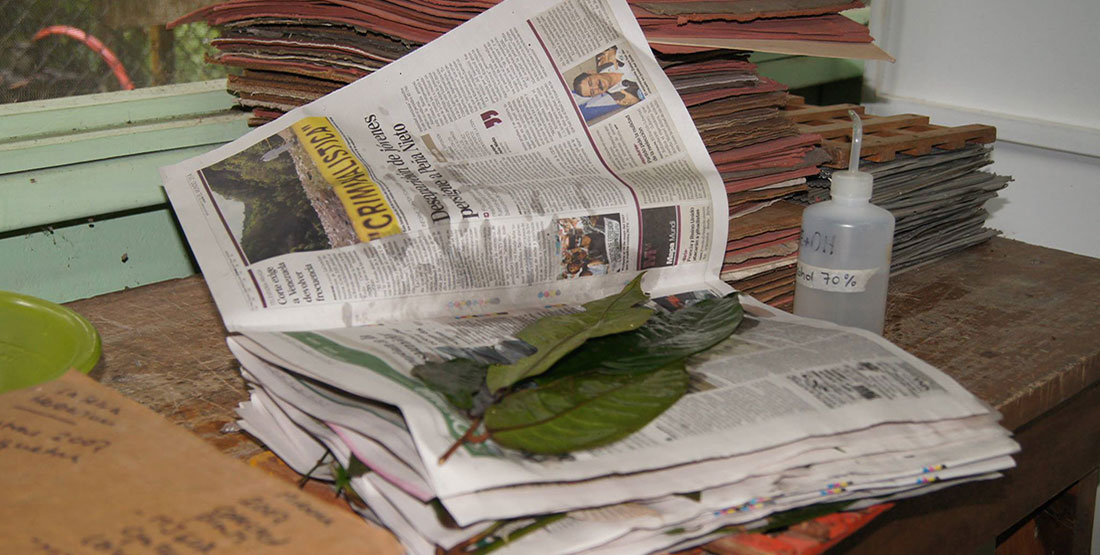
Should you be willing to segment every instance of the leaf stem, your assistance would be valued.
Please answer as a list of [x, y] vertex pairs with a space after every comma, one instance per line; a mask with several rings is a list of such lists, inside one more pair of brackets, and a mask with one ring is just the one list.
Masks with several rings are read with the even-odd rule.
[[308, 481], [312, 478], [312, 474], [325, 463], [326, 459], [333, 455], [327, 447], [325, 453], [321, 457], [307, 473], [301, 477], [298, 483], [299, 489], [304, 488]]
[[464, 434], [453, 443], [443, 455], [439, 458], [438, 463], [440, 465], [444, 464], [455, 451], [464, 443], [481, 443], [485, 441], [489, 438], [489, 434], [486, 432], [479, 434], [475, 434], [476, 429], [481, 425], [482, 417], [479, 416], [473, 420]]

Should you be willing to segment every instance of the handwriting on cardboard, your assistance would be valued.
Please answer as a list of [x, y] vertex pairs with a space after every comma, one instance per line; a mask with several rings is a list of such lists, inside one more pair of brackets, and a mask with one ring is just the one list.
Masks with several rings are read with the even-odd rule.
[[146, 409], [78, 373], [72, 372], [53, 382], [0, 396], [0, 486], [7, 499], [0, 506], [0, 537], [18, 553], [160, 553], [169, 554], [247, 552], [299, 552], [350, 549], [397, 553], [400, 547], [389, 534], [332, 505], [323, 503], [283, 482], [228, 457]]

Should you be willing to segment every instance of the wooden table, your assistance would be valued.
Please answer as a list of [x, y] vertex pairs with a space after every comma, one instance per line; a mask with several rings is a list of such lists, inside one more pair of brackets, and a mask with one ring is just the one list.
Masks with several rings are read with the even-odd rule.
[[[1004, 479], [960, 486], [903, 502], [837, 547], [839, 553], [972, 553], [1068, 488], [1078, 483], [1077, 525], [1068, 541], [1087, 552], [1100, 453], [1100, 260], [1003, 239], [996, 239], [942, 261], [892, 278], [885, 337], [944, 371], [1004, 415], [1003, 425], [1013, 430], [1023, 449], [1016, 457], [1018, 467], [1007, 472]], [[92, 376], [185, 427], [234, 456], [245, 460], [263, 449], [244, 434], [223, 431], [223, 426], [235, 420], [234, 407], [247, 396], [236, 362], [224, 344], [226, 332], [203, 280], [197, 276], [113, 293], [68, 304], [95, 324], [103, 339], [103, 358]]]

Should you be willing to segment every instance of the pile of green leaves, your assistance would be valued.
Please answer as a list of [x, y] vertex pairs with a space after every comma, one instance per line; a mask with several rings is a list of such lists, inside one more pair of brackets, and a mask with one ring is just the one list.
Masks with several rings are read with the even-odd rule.
[[[657, 312], [639, 305], [647, 301], [639, 276], [617, 294], [585, 304], [582, 312], [544, 317], [519, 332], [516, 336], [536, 349], [534, 353], [509, 364], [483, 364], [464, 358], [421, 364], [412, 373], [473, 419], [469, 432], [459, 442], [490, 439], [502, 446], [539, 454], [559, 454], [600, 446], [623, 438], [645, 426], [687, 393], [689, 378], [683, 359], [712, 347], [733, 333], [744, 315], [737, 295], [704, 300], [673, 312]], [[485, 433], [477, 437], [473, 434], [483, 421]]]

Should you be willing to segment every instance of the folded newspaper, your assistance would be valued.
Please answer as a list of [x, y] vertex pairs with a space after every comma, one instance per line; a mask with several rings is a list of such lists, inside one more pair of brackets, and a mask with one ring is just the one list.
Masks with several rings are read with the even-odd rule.
[[211, 152], [161, 170], [166, 190], [231, 335], [228, 340], [253, 394], [239, 409], [242, 425], [300, 473], [332, 477], [324, 459], [351, 470], [350, 486], [367, 504], [363, 516], [392, 530], [410, 552], [641, 553], [692, 546], [732, 530], [766, 526], [770, 514], [822, 503], [855, 508], [993, 476], [1012, 465], [1017, 445], [997, 422], [998, 415], [946, 375], [875, 335], [783, 313], [742, 296], [746, 317], [733, 337], [688, 360], [689, 392], [643, 429], [616, 443], [559, 456], [537, 456], [487, 443], [465, 443], [442, 465], [439, 458], [471, 427], [470, 419], [410, 373], [417, 364], [454, 358], [507, 359], [520, 329], [542, 315], [579, 310], [581, 304], [616, 292], [641, 273], [654, 310], [666, 311], [732, 292], [719, 278], [727, 235], [726, 191], [683, 103], [657, 64], [627, 4], [620, 0], [507, 0], [414, 53]]

